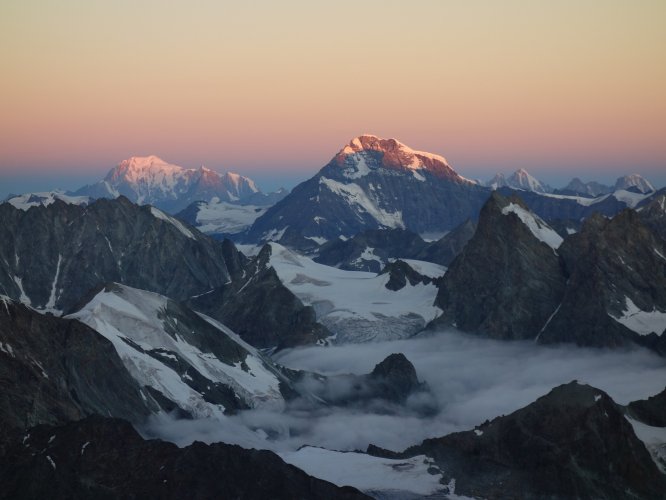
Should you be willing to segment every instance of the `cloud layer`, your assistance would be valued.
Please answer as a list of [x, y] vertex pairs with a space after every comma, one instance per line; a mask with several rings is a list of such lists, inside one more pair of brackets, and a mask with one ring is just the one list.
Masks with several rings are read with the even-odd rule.
[[291, 405], [283, 414], [253, 409], [224, 420], [175, 421], [164, 417], [154, 419], [143, 431], [146, 435], [170, 440], [181, 446], [196, 440], [207, 442], [223, 441], [249, 447], [288, 451], [306, 444], [340, 450], [364, 450], [370, 443], [393, 450], [401, 450], [425, 439], [472, 428], [486, 420], [511, 412], [530, 403], [556, 386], [575, 379], [604, 390], [620, 404], [659, 393], [666, 384], [666, 364], [663, 359], [645, 350], [612, 350], [579, 348], [572, 346], [538, 346], [531, 342], [504, 342], [478, 338], [451, 331], [445, 331], [401, 341], [338, 346], [298, 348], [280, 352], [275, 361], [288, 367], [331, 375], [367, 373], [390, 353], [403, 352], [414, 365], [420, 379], [429, 385], [440, 411], [434, 416], [421, 418], [412, 409], [420, 403], [387, 412], [385, 407], [373, 405], [351, 409], [333, 408], [314, 408], [300, 404]]

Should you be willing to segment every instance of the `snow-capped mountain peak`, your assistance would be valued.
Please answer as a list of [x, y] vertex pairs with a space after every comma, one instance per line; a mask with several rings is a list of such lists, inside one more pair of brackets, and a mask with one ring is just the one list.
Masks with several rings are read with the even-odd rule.
[[186, 170], [179, 166], [167, 163], [159, 157], [154, 155], [144, 157], [134, 156], [121, 162], [106, 175], [105, 180], [112, 184], [124, 181], [134, 183], [141, 183], [156, 186], [160, 186], [165, 190], [169, 187], [173, 187], [174, 181], [181, 177]]
[[[228, 172], [223, 175], [224, 179], [228, 181], [231, 185], [235, 186], [237, 190], [241, 190], [241, 186], [245, 185], [248, 189], [256, 193], [260, 191], [256, 186], [253, 180], [236, 173], [232, 172]], [[205, 169], [209, 172], [213, 172], [207, 169]]]
[[551, 188], [534, 177], [524, 169], [520, 168], [507, 178], [503, 173], [498, 173], [490, 180], [485, 185], [493, 189], [498, 189], [502, 187], [510, 187], [510, 188], [541, 193], [547, 193], [552, 191]]
[[516, 170], [508, 180], [509, 184], [513, 185], [521, 189], [537, 192], [547, 192], [551, 190], [524, 169], [521, 168]]
[[635, 188], [639, 191], [643, 193], [647, 193], [655, 191], [654, 186], [646, 179], [639, 174], [635, 173], [635, 174], [626, 175], [618, 178], [615, 184], [615, 190], [626, 190], [629, 188]]
[[223, 201], [236, 202], [261, 192], [251, 179], [232, 172], [220, 173], [203, 166], [196, 168], [186, 168], [167, 162], [154, 154], [147, 156], [134, 156], [122, 161], [108, 173], [104, 180], [91, 186], [86, 186], [74, 194], [91, 196], [95, 198], [125, 196], [135, 203], [155, 205], [169, 212], [175, 213], [196, 201], [210, 201], [214, 196]]
[[507, 186], [507, 182], [506, 178], [504, 174], [500, 172], [497, 172], [494, 177], [486, 183], [486, 186], [492, 188], [492, 189], [496, 189]]
[[[339, 166], [350, 170], [348, 178], [358, 178], [364, 176], [372, 170], [371, 164], [390, 170], [412, 171], [414, 177], [420, 180], [425, 180], [419, 171], [425, 170], [439, 177], [454, 178], [460, 181], [473, 182], [466, 179], [453, 170], [446, 159], [442, 156], [426, 152], [414, 150], [394, 138], [385, 139], [371, 134], [364, 134], [354, 138], [338, 152], [333, 161]], [[376, 161], [367, 161], [373, 156]]]
[[14, 195], [4, 200], [16, 208], [23, 210], [27, 210], [34, 206], [48, 206], [58, 200], [62, 201], [69, 204], [80, 205], [86, 205], [90, 202], [90, 198], [86, 196], [72, 196], [60, 190], [46, 192], [28, 193], [18, 195]]

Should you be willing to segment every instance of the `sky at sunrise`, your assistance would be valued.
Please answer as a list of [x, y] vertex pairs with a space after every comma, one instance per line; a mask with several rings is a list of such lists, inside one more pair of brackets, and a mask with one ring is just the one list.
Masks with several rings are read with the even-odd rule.
[[429, 0], [250, 1], [4, 0], [0, 1], [0, 199], [10, 192], [75, 187], [98, 180], [120, 161], [130, 156], [155, 154], [172, 163], [188, 167], [208, 166], [219, 171], [232, 170], [254, 178], [265, 191], [313, 176], [349, 139], [364, 132], [395, 138], [414, 148], [444, 155], [461, 175], [486, 180], [499, 170], [508, 173], [521, 167], [557, 188], [574, 175], [609, 183], [621, 174], [639, 172], [660, 188], [666, 183], [666, 0], [461, 1]]

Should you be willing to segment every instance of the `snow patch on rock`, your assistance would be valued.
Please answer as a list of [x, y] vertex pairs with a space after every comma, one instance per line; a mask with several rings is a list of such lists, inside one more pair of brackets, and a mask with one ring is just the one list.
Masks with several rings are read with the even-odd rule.
[[176, 219], [165, 214], [165, 213], [154, 207], [150, 207], [151, 212], [153, 216], [169, 223], [176, 227], [183, 235], [189, 238], [194, 240], [196, 239], [193, 233], [182, 223]]
[[401, 460], [381, 458], [361, 453], [333, 451], [314, 447], [304, 447], [297, 451], [280, 453], [281, 458], [286, 462], [298, 467], [311, 475], [328, 481], [339, 486], [351, 486], [366, 492], [385, 492], [396, 498], [400, 492], [415, 495], [430, 495], [446, 489], [440, 482], [443, 477], [441, 473], [432, 474], [428, 470], [434, 467], [432, 460], [425, 455], [421, 455]]
[[636, 333], [640, 335], [648, 335], [651, 333], [655, 333], [660, 336], [666, 329], [666, 313], [655, 309], [652, 311], [644, 311], [638, 308], [629, 297], [625, 297], [625, 309], [620, 316], [608, 315], [613, 319]]
[[563, 238], [540, 218], [536, 215], [520, 206], [514, 203], [511, 203], [502, 209], [502, 214], [506, 215], [513, 212], [528, 228], [536, 238], [550, 246], [551, 248], [556, 249], [560, 246], [563, 241]]
[[325, 177], [320, 177], [320, 185], [324, 186], [337, 195], [341, 197], [350, 205], [356, 206], [363, 211], [367, 213], [376, 220], [378, 224], [387, 228], [405, 228], [401, 211], [391, 212], [386, 211], [378, 207], [368, 196], [358, 184], [344, 184]]

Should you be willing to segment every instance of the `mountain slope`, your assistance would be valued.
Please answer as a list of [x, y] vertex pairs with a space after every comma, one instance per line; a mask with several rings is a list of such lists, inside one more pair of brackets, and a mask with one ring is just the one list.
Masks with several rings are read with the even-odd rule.
[[505, 198], [495, 191], [482, 210], [475, 234], [451, 264], [439, 287], [436, 303], [444, 312], [436, 323], [456, 326], [464, 331], [477, 332], [493, 337], [511, 339], [534, 338], [558, 305], [564, 292], [565, 280], [556, 250], [562, 240], [548, 225], [528, 210], [519, 198]]
[[254, 242], [271, 240], [292, 246], [303, 248], [342, 236], [349, 237], [367, 229], [405, 228], [418, 233], [448, 231], [477, 213], [488, 195], [488, 189], [458, 175], [441, 156], [415, 151], [393, 139], [382, 139], [375, 136], [365, 135], [354, 139], [311, 179], [300, 184], [285, 198], [256, 220], [248, 234], [248, 241]]
[[218, 416], [241, 409], [259, 407], [281, 409], [284, 404], [279, 385], [289, 383], [279, 375], [273, 364], [222, 325], [197, 314], [181, 304], [156, 294], [115, 284], [105, 287], [78, 311], [68, 316], [89, 325], [112, 343], [128, 370], [141, 386], [148, 386], [160, 401], [167, 400], [171, 402], [165, 411], [177, 406], [184, 414], [199, 418]]
[[666, 241], [666, 188], [662, 188], [646, 199], [641, 202], [637, 207], [641, 219], [644, 224], [651, 228], [654, 233], [663, 240]]
[[93, 198], [114, 198], [121, 195], [138, 204], [150, 204], [172, 213], [182, 210], [195, 201], [208, 201], [215, 197], [223, 201], [238, 201], [260, 192], [251, 179], [229, 172], [222, 174], [206, 168], [188, 169], [168, 163], [156, 156], [132, 157], [123, 161], [111, 170], [101, 182], [78, 189], [75, 194], [79, 196], [89, 196]]
[[87, 292], [108, 282], [120, 282], [138, 288], [157, 292], [179, 300], [206, 292], [229, 281], [230, 277], [220, 245], [212, 240], [153, 207], [139, 207], [122, 197], [115, 200], [100, 200], [86, 207], [66, 204], [58, 200], [46, 207], [34, 207], [27, 211], [19, 210], [6, 203], [0, 206], [0, 292], [37, 308], [58, 311], [67, 310], [76, 304]]
[[497, 191], [504, 196], [510, 196], [514, 194], [520, 197], [530, 209], [543, 219], [547, 221], [556, 220], [565, 220], [580, 221], [595, 213], [599, 213], [603, 215], [612, 217], [625, 208], [634, 208], [641, 202], [650, 197], [650, 194], [644, 194], [624, 190], [620, 190], [595, 198], [584, 196], [573, 196], [550, 193], [539, 193], [514, 190], [510, 188], [501, 188]]
[[247, 262], [245, 257], [239, 253], [230, 241], [225, 239], [227, 262], [237, 262], [232, 280], [210, 292], [193, 297], [188, 301], [188, 305], [222, 322], [236, 332], [248, 343], [259, 348], [278, 349], [319, 342], [329, 335], [327, 329], [318, 323], [313, 308], [303, 303], [280, 279], [271, 264], [271, 247], [266, 245], [255, 258]]
[[[390, 290], [387, 286], [391, 279], [390, 273], [379, 275], [365, 272], [347, 271], [316, 263], [309, 258], [298, 254], [276, 243], [271, 243], [266, 254], [277, 278], [303, 303], [312, 307], [316, 320], [326, 327], [334, 336], [328, 340], [337, 343], [351, 342], [355, 343], [377, 340], [390, 340], [410, 337], [422, 329], [428, 322], [437, 317], [440, 311], [433, 303], [437, 292], [435, 285], [428, 280], [428, 285], [421, 282], [407, 285], [397, 291]], [[440, 267], [431, 263], [430, 268], [443, 273]]]
[[38, 313], [5, 297], [0, 297], [0, 441], [11, 430], [24, 431], [29, 427], [39, 424], [60, 424], [96, 413], [119, 417], [138, 422], [159, 408], [131, 377], [110, 343], [95, 331], [80, 322]]
[[472, 431], [451, 434], [441, 438], [429, 439], [399, 455], [405, 457], [425, 454], [434, 458], [436, 463], [449, 478], [455, 478], [455, 492], [460, 495], [492, 499], [509, 498], [553, 498], [666, 499], [666, 477], [662, 474], [618, 405], [604, 392], [589, 386], [573, 382], [558, 387], [531, 404], [511, 414], [486, 422]]
[[221, 201], [216, 196], [209, 201], [201, 201], [193, 203], [182, 211], [177, 213], [175, 217], [198, 229], [204, 233], [216, 237], [223, 237], [232, 236], [245, 231], [253, 224], [255, 220], [265, 212], [268, 208], [254, 205], [238, 204]]
[[336, 239], [322, 245], [313, 260], [318, 263], [337, 267], [341, 269], [379, 273], [388, 262], [390, 258], [402, 257], [407, 258], [414, 257], [427, 247], [427, 243], [418, 235], [408, 230], [402, 229], [376, 229], [364, 231], [346, 240]]
[[322, 480], [314, 478], [294, 466], [287, 464], [274, 453], [262, 450], [246, 450], [238, 446], [219, 443], [208, 445], [198, 442], [184, 448], [159, 440], [145, 440], [125, 421], [99, 417], [93, 417], [58, 427], [42, 426], [31, 429], [28, 436], [17, 435], [5, 454], [0, 455], [0, 498], [14, 499], [21, 498], [79, 499], [88, 498], [112, 499], [119, 498], [157, 498], [170, 499], [197, 498], [282, 499], [313, 498], [346, 500], [368, 498], [353, 488], [345, 487], [341, 488]]
[[636, 212], [628, 209], [610, 220], [597, 216], [589, 217], [580, 232], [569, 237], [559, 249], [566, 266], [568, 281], [566, 292], [556, 314], [552, 317], [539, 338], [541, 342], [568, 341], [584, 345], [607, 346], [623, 345], [631, 341], [642, 343], [654, 348], [662, 354], [666, 353], [663, 335], [666, 324], [666, 245], [645, 226]]
[[384, 229], [363, 231], [348, 239], [336, 239], [323, 244], [318, 250], [313, 260], [319, 263], [333, 266], [341, 269], [372, 272], [379, 273], [393, 258], [421, 260], [445, 266], [449, 265], [453, 259], [461, 250], [474, 233], [475, 223], [469, 218], [462, 224], [446, 234], [438, 240], [431, 242], [426, 242], [418, 235], [408, 230], [400, 229]]

